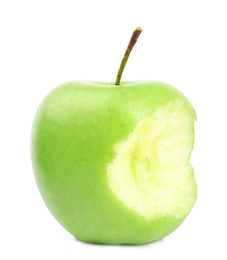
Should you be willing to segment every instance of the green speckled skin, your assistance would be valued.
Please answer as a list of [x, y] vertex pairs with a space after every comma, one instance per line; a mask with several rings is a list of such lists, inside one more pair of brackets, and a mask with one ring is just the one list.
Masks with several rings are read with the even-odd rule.
[[183, 221], [186, 217], [178, 219], [171, 216], [149, 221], [128, 208], [114, 196], [108, 186], [107, 179], [107, 166], [115, 157], [113, 146], [126, 138], [133, 130], [138, 121], [154, 112], [158, 107], [163, 106], [176, 99], [184, 100], [187, 104], [192, 116], [196, 119], [194, 109], [188, 101], [179, 91], [167, 84], [159, 82], [123, 82], [120, 86], [116, 86], [112, 83], [88, 82], [70, 82], [62, 85], [53, 90], [42, 102], [36, 114], [33, 124], [31, 142], [32, 163], [37, 184], [41, 194], [47, 206], [56, 219], [61, 223], [63, 227], [80, 240], [96, 243], [125, 244], [141, 244], [160, 239], [174, 231]]

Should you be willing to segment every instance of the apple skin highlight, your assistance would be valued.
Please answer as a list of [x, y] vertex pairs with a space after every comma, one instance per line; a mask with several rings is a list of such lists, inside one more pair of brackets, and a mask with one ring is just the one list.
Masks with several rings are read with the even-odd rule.
[[[118, 86], [111, 82], [76, 81], [63, 84], [52, 91], [43, 101], [39, 107], [34, 120], [32, 129], [31, 144], [32, 163], [37, 184], [44, 201], [53, 215], [66, 230], [79, 239], [87, 242], [96, 243], [121, 244], [143, 244], [160, 239], [170, 234], [182, 223], [189, 213], [194, 203], [190, 205], [180, 217], [174, 214], [161, 215], [151, 219], [147, 219], [130, 208], [120, 199], [112, 191], [108, 181], [108, 167], [116, 157], [115, 145], [127, 139], [141, 120], [154, 114], [157, 109], [164, 107], [174, 101], [183, 103], [187, 113], [191, 115], [192, 122], [197, 119], [194, 108], [182, 93], [167, 83], [149, 81], [123, 82]], [[196, 197], [196, 186], [192, 169], [190, 173], [192, 177], [190, 185], [192, 185], [191, 198], [195, 203]], [[191, 129], [192, 140], [194, 140], [193, 124]]]

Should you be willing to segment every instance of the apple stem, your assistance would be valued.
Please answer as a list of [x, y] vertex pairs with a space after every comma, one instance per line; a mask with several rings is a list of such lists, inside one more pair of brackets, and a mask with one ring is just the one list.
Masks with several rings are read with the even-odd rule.
[[121, 78], [126, 64], [130, 54], [136, 42], [142, 31], [143, 30], [139, 27], [137, 27], [134, 31], [132, 35], [126, 50], [119, 68], [117, 76], [115, 83], [115, 85], [120, 85]]

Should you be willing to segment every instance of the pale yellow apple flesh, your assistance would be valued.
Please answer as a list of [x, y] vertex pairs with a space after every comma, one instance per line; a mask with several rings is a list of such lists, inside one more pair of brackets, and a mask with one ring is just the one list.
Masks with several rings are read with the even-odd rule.
[[173, 101], [163, 107], [158, 108], [152, 115], [146, 117], [139, 121], [134, 130], [129, 134], [127, 138], [115, 146], [116, 157], [108, 166], [107, 174], [109, 187], [115, 196], [127, 207], [148, 220], [156, 219], [168, 215], [180, 218], [187, 215], [195, 203], [196, 197], [196, 187], [193, 173], [193, 169], [189, 161], [191, 151], [193, 147], [194, 137], [193, 131], [194, 123], [194, 119], [184, 102], [178, 101]]

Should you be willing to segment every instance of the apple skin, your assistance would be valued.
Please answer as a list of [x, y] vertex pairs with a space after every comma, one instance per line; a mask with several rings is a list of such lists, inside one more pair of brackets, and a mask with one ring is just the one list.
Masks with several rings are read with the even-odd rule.
[[172, 232], [183, 222], [187, 215], [177, 218], [173, 216], [167, 215], [154, 220], [147, 220], [124, 205], [111, 191], [107, 182], [107, 165], [115, 158], [114, 145], [124, 140], [135, 127], [138, 121], [151, 114], [158, 108], [165, 105], [174, 100], [181, 100], [187, 105], [192, 117], [196, 120], [196, 115], [192, 106], [182, 93], [173, 87], [165, 83], [148, 81], [122, 82], [119, 87], [110, 82], [76, 81], [64, 84], [54, 89], [44, 100], [39, 107], [33, 123], [31, 141], [32, 164], [37, 184], [44, 201], [50, 211], [63, 227], [80, 240], [93, 243], [124, 244], [143, 244], [163, 238]]

